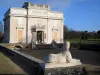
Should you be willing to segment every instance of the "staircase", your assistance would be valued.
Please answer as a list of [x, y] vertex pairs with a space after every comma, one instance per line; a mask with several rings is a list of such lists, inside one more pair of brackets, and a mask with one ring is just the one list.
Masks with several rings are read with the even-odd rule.
[[[37, 44], [36, 47], [36, 49], [43, 49], [41, 50], [48, 49], [56, 49], [54, 48], [53, 48], [52, 44]], [[63, 44], [57, 44], [58, 48], [62, 48]]]
[[52, 45], [53, 44], [37, 44], [36, 47], [36, 49], [54, 49]]

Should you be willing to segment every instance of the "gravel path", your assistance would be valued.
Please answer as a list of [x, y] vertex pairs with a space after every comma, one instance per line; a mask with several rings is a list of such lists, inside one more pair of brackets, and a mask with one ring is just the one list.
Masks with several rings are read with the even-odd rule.
[[82, 51], [78, 50], [72, 50], [71, 52], [73, 57], [76, 58], [80, 59], [83, 64], [86, 68], [87, 72], [88, 70], [89, 75], [100, 75], [100, 52], [86, 51], [80, 50]]
[[[88, 71], [89, 75], [100, 75], [100, 52], [87, 51], [81, 50], [71, 50], [71, 51], [73, 58], [80, 59], [84, 66], [85, 66], [87, 71]], [[43, 60], [45, 56], [46, 56], [50, 53], [58, 53], [62, 51], [56, 50], [23, 50], [22, 52], [26, 53], [27, 54], [31, 55], [40, 59]]]

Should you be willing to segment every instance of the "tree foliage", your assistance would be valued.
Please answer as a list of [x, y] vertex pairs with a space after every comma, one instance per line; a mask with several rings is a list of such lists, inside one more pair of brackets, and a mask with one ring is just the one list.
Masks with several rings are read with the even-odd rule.
[[2, 43], [4, 38], [4, 33], [2, 32], [0, 32], [0, 43]]
[[80, 39], [80, 38], [84, 40], [91, 39], [96, 39], [100, 38], [100, 30], [96, 31], [98, 32], [92, 31], [94, 32], [82, 31], [77, 31], [72, 29], [68, 29], [68, 28], [65, 24], [64, 27], [64, 37], [65, 41], [67, 39]]
[[97, 37], [100, 38], [100, 30], [98, 30], [97, 33]]
[[68, 31], [69, 31], [67, 26], [65, 24], [64, 27], [64, 39], [68, 38]]
[[4, 26], [1, 20], [0, 22], [0, 32], [4, 32]]
[[99, 31], [98, 29], [97, 34], [100, 35], [100, 30]]
[[3, 34], [4, 30], [4, 26], [1, 20], [0, 22], [0, 43], [3, 42], [4, 36], [4, 32]]

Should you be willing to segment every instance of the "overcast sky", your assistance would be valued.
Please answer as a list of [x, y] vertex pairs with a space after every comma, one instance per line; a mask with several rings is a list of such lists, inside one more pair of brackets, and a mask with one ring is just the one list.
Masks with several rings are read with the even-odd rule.
[[64, 13], [64, 24], [68, 26], [70, 28], [76, 30], [82, 30], [82, 31], [86, 30], [91, 31], [95, 31], [100, 30], [100, 0], [0, 0], [0, 19], [2, 22], [4, 14], [8, 9], [10, 7], [20, 7], [24, 4], [23, 3], [28, 1], [33, 3], [34, 4], [46, 4], [50, 5], [52, 10], [55, 11], [59, 11]]

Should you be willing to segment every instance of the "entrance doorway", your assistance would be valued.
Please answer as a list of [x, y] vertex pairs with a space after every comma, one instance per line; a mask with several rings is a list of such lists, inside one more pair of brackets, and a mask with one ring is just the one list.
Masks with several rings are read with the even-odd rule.
[[37, 31], [37, 41], [39, 44], [44, 42], [44, 35], [43, 37], [44, 32], [42, 31]]

